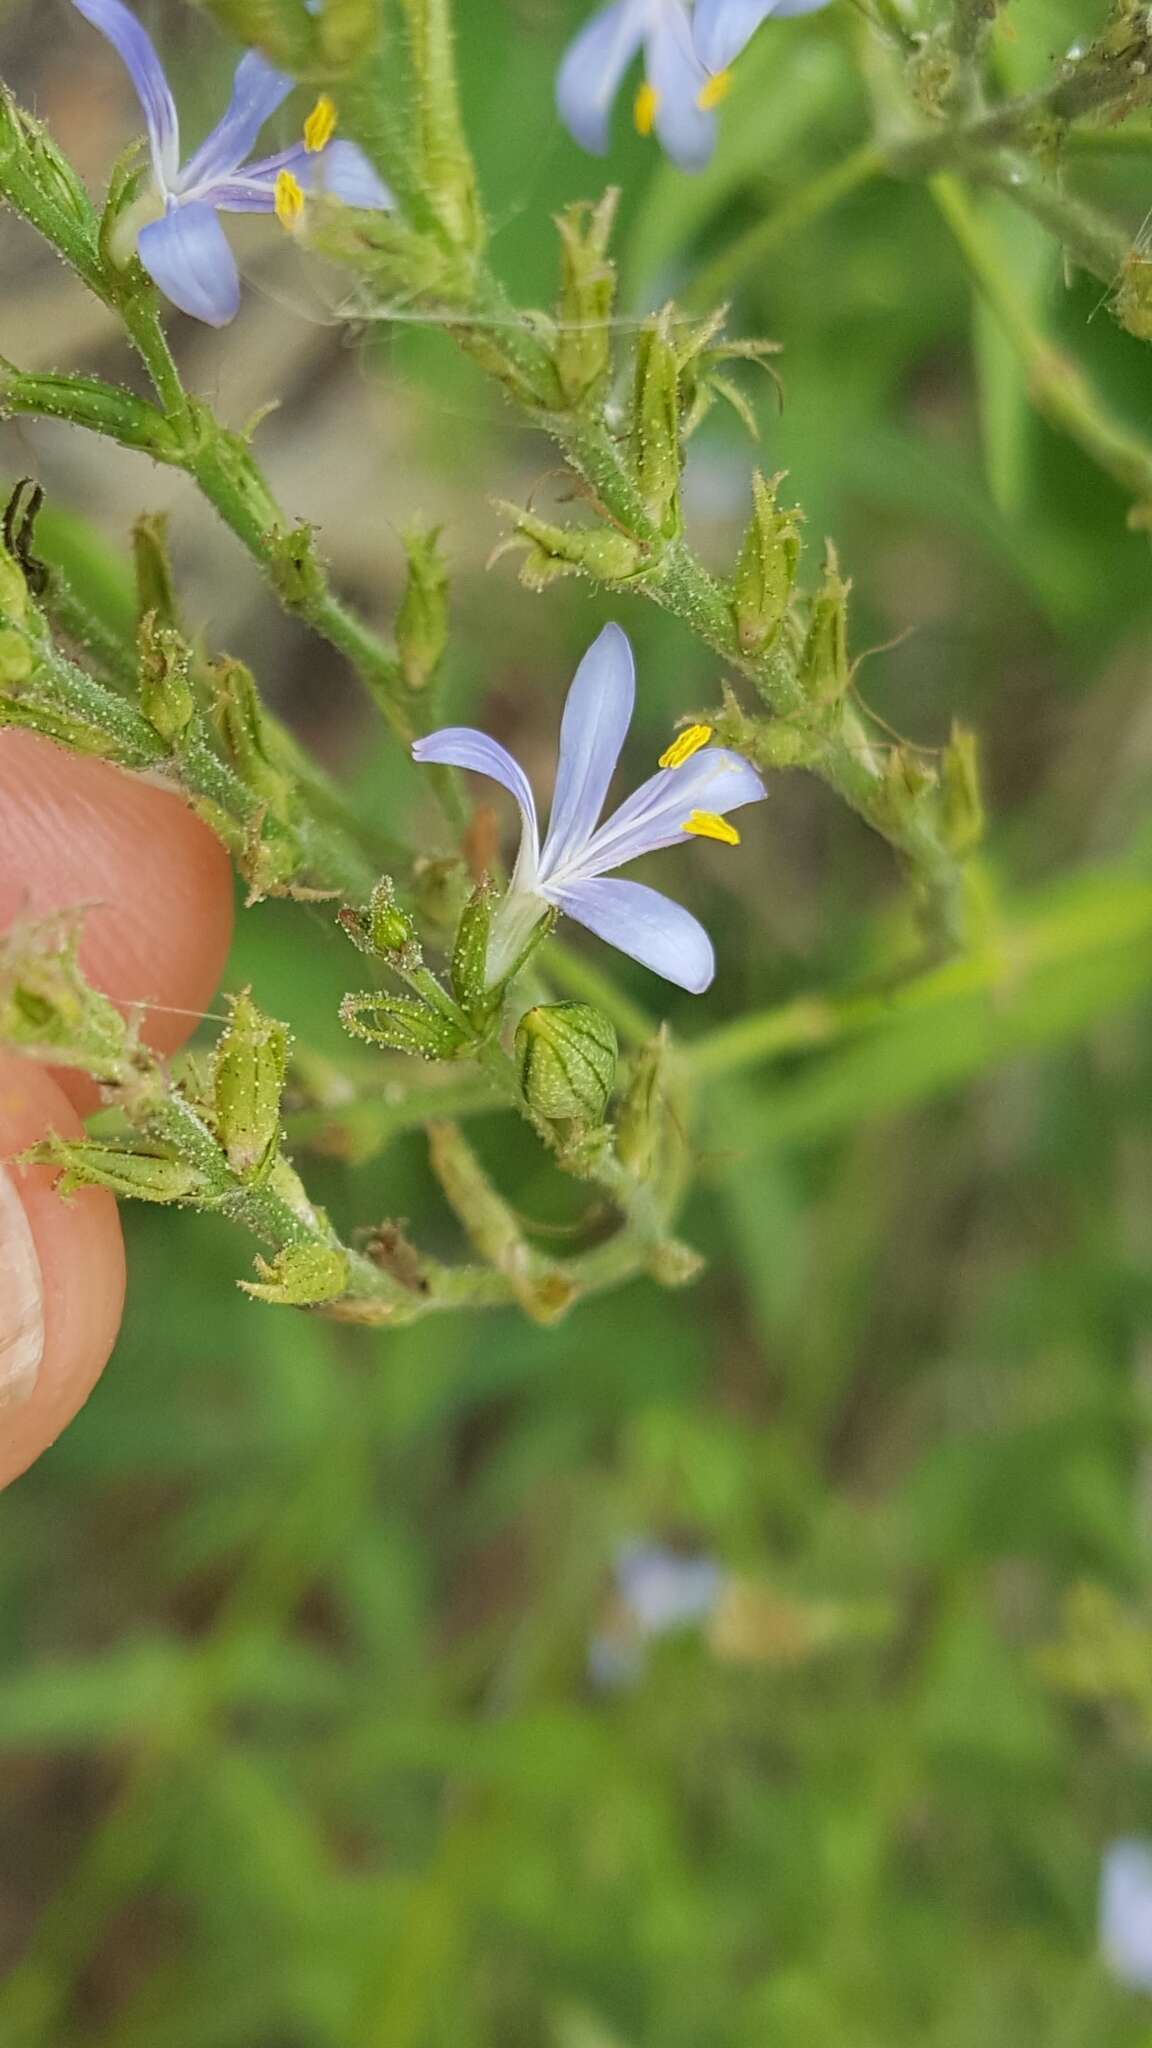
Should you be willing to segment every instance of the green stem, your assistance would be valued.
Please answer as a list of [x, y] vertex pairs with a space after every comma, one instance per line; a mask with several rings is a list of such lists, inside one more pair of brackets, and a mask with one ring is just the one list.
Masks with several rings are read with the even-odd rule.
[[1111, 414], [1075, 363], [1059, 351], [1034, 327], [1029, 306], [982, 220], [957, 181], [940, 174], [928, 182], [933, 199], [955, 237], [977, 287], [997, 317], [1026, 370], [1030, 394], [1039, 411], [1074, 441], [1134, 499], [1132, 520], [1143, 525], [1152, 513], [1152, 447]]

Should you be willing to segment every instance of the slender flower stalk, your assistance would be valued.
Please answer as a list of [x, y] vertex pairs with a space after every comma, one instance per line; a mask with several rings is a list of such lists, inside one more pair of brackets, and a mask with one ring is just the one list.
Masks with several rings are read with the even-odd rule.
[[683, 732], [662, 757], [660, 769], [601, 824], [597, 824], [632, 717], [635, 693], [634, 661], [629, 641], [619, 626], [608, 624], [584, 656], [568, 695], [561, 725], [557, 777], [548, 831], [542, 847], [534, 798], [524, 772], [508, 751], [486, 734], [467, 728], [446, 728], [414, 743], [415, 760], [466, 768], [501, 783], [515, 798], [522, 818], [522, 836], [511, 884], [493, 920], [487, 967], [490, 985], [506, 978], [548, 912], [559, 909], [666, 980], [697, 994], [713, 980], [715, 963], [711, 940], [693, 915], [661, 894], [635, 881], [606, 879], [618, 868], [653, 851], [699, 836], [737, 845], [740, 834], [726, 821], [729, 813], [766, 795], [760, 776], [740, 754], [708, 744], [712, 729], [698, 725]]
[[127, 68], [145, 118], [152, 168], [151, 186], [127, 213], [123, 225], [143, 265], [163, 293], [186, 314], [214, 326], [226, 325], [238, 311], [240, 287], [237, 265], [218, 216], [223, 212], [275, 214], [288, 229], [297, 222], [307, 193], [324, 193], [359, 209], [389, 209], [392, 198], [361, 151], [351, 142], [332, 139], [336, 110], [322, 97], [307, 120], [302, 141], [268, 158], [249, 157], [263, 126], [292, 90], [295, 81], [274, 69], [259, 52], [247, 52], [236, 69], [230, 103], [224, 115], [186, 164], [181, 167], [178, 113], [163, 69], [149, 36], [121, 0], [73, 0], [77, 10], [113, 44]]
[[716, 141], [716, 107], [729, 88], [729, 69], [763, 20], [813, 12], [828, 0], [697, 0], [693, 15], [686, 0], [615, 0], [594, 14], [569, 45], [557, 76], [556, 96], [559, 114], [577, 141], [593, 154], [604, 154], [608, 148], [611, 111], [626, 71], [638, 55], [643, 57], [644, 77], [634, 100], [634, 123], [641, 134], [655, 133], [671, 160], [691, 172], [707, 165]]

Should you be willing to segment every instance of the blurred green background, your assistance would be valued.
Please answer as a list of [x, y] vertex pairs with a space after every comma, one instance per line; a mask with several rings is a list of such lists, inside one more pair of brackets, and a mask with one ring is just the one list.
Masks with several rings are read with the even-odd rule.
[[[687, 1295], [638, 1284], [543, 1332], [508, 1313], [374, 1336], [255, 1306], [234, 1290], [251, 1248], [210, 1220], [129, 1214], [132, 1303], [117, 1354], [84, 1415], [0, 1507], [0, 1911], [2, 2048], [1085, 2048], [1148, 2048], [1152, 2006], [1109, 1981], [1096, 1956], [1097, 1869], [1110, 1839], [1152, 1830], [1152, 1257], [1149, 550], [1118, 490], [1033, 415], [1019, 365], [983, 312], [925, 191], [879, 180], [801, 225], [734, 287], [736, 328], [781, 340], [784, 406], [753, 376], [760, 454], [734, 417], [709, 419], [688, 466], [689, 524], [707, 560], [729, 562], [746, 516], [750, 463], [785, 469], [805, 514], [809, 572], [830, 533], [854, 582], [854, 623], [863, 695], [899, 732], [932, 746], [957, 714], [981, 731], [992, 813], [989, 886], [1052, 957], [1015, 1004], [1011, 945], [999, 989], [946, 999], [863, 1041], [716, 1079], [695, 1129], [701, 1176], [682, 1228], [710, 1265]], [[278, 400], [256, 443], [292, 513], [316, 520], [341, 587], [382, 620], [399, 596], [402, 524], [415, 512], [443, 521], [454, 586], [448, 712], [489, 725], [545, 779], [566, 680], [603, 617], [617, 615], [636, 641], [642, 693], [628, 764], [644, 774], [679, 715], [716, 699], [717, 663], [654, 609], [568, 585], [534, 598], [488, 557], [501, 531], [490, 499], [554, 490], [553, 459], [434, 328], [383, 305], [347, 327], [344, 282], [257, 229], [242, 316], [223, 337], [172, 319], [186, 374], [236, 424]], [[606, 168], [580, 156], [554, 122], [550, 82], [577, 0], [461, 0], [463, 88], [503, 274], [523, 304], [553, 290], [555, 208], [619, 180], [625, 312], [641, 312], [860, 142], [868, 124], [851, 7], [765, 30], [740, 69], [714, 168], [688, 181], [625, 129]], [[386, 747], [334, 654], [272, 609], [250, 566], [181, 482], [69, 431], [25, 424], [0, 435], [3, 472], [46, 482], [50, 546], [114, 610], [133, 514], [168, 506], [185, 605], [214, 645], [253, 659], [268, 695], [369, 806], [434, 830], [418, 780]], [[723, 964], [714, 991], [696, 1003], [617, 963], [633, 996], [686, 1035], [810, 990], [847, 988], [883, 960], [907, 917], [886, 850], [813, 781], [778, 777], [738, 856], [708, 847], [657, 878], [709, 919]], [[0, 67], [97, 185], [135, 121], [117, 61], [61, 1], [0, 14]], [[1038, 228], [989, 204], [985, 215], [1039, 321], [1136, 425], [1148, 422], [1151, 359]], [[358, 978], [325, 913], [269, 904], [241, 917], [231, 975], [321, 1050], [340, 1051], [335, 1002]], [[22, 227], [1, 224], [0, 350], [27, 366], [132, 374], [118, 336]], [[594, 1683], [588, 1643], [627, 1628], [611, 1580], [618, 1545], [639, 1536], [716, 1558], [728, 1588], [713, 1622], [652, 1643], [626, 1683]], [[309, 1184], [343, 1224], [405, 1216], [430, 1250], [457, 1246], [415, 1136], [360, 1169], [310, 1161]], [[154, 0], [144, 15], [169, 59], [191, 135], [218, 113], [234, 54], [190, 10]], [[1014, 0], [996, 61], [1022, 86], [1097, 22], [1090, 6]], [[527, 1217], [549, 1213], [551, 1180], [532, 1148], [497, 1120], [479, 1133]], [[1081, 181], [1138, 228], [1151, 158], [1088, 163]]]

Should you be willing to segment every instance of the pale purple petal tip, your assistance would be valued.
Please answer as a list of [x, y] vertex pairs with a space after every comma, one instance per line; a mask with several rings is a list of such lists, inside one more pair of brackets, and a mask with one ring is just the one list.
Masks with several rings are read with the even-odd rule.
[[171, 189], [179, 164], [179, 134], [176, 110], [160, 60], [148, 34], [121, 0], [72, 0], [78, 12], [112, 43], [127, 69], [144, 114], [157, 181], [163, 191]]
[[454, 766], [495, 780], [512, 794], [520, 810], [530, 854], [531, 868], [534, 873], [538, 852], [538, 826], [533, 794], [523, 770], [507, 750], [487, 735], [474, 729], [449, 727], [416, 740], [412, 746], [412, 756], [418, 763]]
[[646, 0], [619, 0], [593, 15], [567, 47], [556, 80], [556, 106], [562, 120], [582, 148], [599, 155], [607, 152], [612, 107], [627, 67], [638, 52], [645, 32]]
[[604, 940], [676, 986], [692, 993], [703, 993], [714, 979], [715, 959], [711, 941], [698, 920], [681, 906], [648, 887], [631, 881], [600, 878], [574, 881], [565, 887], [549, 886], [545, 893], [558, 907]]
[[293, 80], [274, 68], [260, 52], [250, 51], [240, 60], [235, 73], [229, 107], [180, 174], [179, 189], [186, 194], [203, 193], [204, 198], [211, 198], [210, 185], [234, 172], [249, 155], [264, 125], [293, 89]]
[[380, 178], [364, 153], [355, 143], [341, 138], [330, 142], [323, 150], [308, 158], [296, 174], [305, 190], [328, 194], [349, 206], [364, 210], [391, 210], [395, 203], [393, 194]]
[[629, 639], [617, 624], [607, 624], [583, 657], [568, 694], [562, 719], [557, 777], [549, 828], [542, 856], [541, 876], [561, 870], [566, 862], [581, 850], [596, 828], [631, 720], [635, 696], [635, 666]]
[[170, 208], [163, 218], [144, 227], [137, 238], [140, 260], [161, 291], [185, 314], [218, 328], [232, 321], [239, 307], [240, 287], [236, 261], [215, 211], [205, 202], [187, 202]]

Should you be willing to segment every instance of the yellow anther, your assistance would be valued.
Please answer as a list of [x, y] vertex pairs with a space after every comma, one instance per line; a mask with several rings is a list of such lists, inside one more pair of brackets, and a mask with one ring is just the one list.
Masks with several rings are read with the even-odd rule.
[[306, 150], [313, 154], [323, 150], [331, 139], [337, 124], [337, 112], [333, 100], [326, 94], [321, 94], [304, 122], [303, 135]]
[[659, 766], [663, 769], [674, 769], [684, 764], [711, 740], [714, 728], [706, 724], [694, 724], [681, 732], [659, 758]]
[[727, 69], [719, 72], [710, 77], [701, 88], [697, 96], [697, 105], [701, 110], [708, 111], [716, 107], [727, 95], [731, 88], [733, 80], [731, 70]]
[[634, 122], [637, 132], [645, 137], [651, 134], [660, 104], [659, 94], [651, 84], [645, 80], [637, 90], [634, 105]]
[[291, 231], [296, 226], [304, 210], [305, 197], [303, 189], [291, 171], [282, 168], [276, 178], [274, 200], [276, 217], [285, 229]]
[[691, 834], [715, 840], [728, 845], [739, 845], [741, 835], [725, 818], [716, 813], [694, 810], [684, 822], [681, 829]]

